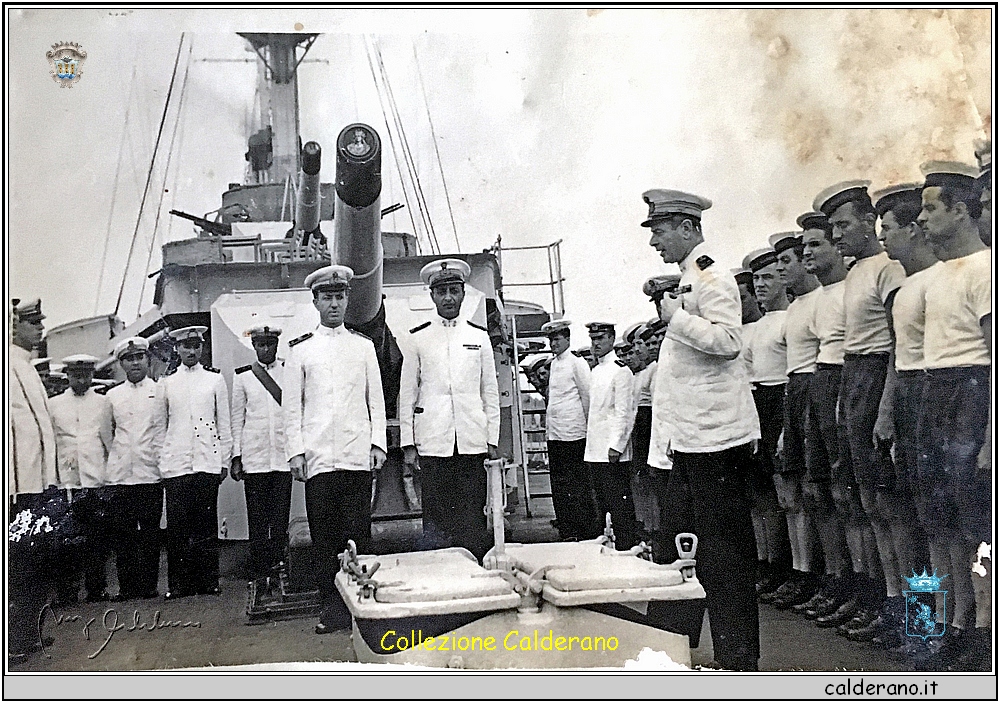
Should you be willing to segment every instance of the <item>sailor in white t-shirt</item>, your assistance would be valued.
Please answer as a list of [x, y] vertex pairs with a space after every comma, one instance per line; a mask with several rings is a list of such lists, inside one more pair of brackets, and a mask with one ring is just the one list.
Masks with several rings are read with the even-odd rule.
[[[978, 545], [992, 541], [992, 478], [990, 464], [977, 461], [989, 427], [992, 323], [991, 252], [980, 240], [977, 222], [982, 210], [974, 178], [976, 171], [961, 164], [933, 163], [923, 165], [926, 178], [922, 192], [922, 208], [918, 220], [941, 264], [934, 266], [925, 290], [924, 363], [929, 381], [918, 428], [921, 445], [917, 469], [919, 490], [933, 494], [927, 524], [934, 538], [948, 540], [955, 570], [964, 571], [975, 561]], [[972, 577], [976, 613], [975, 628], [950, 630], [942, 648], [929, 660], [917, 663], [920, 670], [936, 670], [947, 665], [958, 670], [988, 671], [991, 665], [991, 635], [992, 611], [990, 561], [979, 559], [984, 568]]]

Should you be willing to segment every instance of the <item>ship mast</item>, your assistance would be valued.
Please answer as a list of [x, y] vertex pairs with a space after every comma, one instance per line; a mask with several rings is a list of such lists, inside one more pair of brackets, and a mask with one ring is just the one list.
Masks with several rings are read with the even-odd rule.
[[247, 178], [247, 185], [285, 182], [289, 180], [294, 183], [300, 168], [300, 144], [297, 70], [318, 35], [314, 33], [239, 33], [250, 43], [258, 58], [259, 131], [251, 136], [247, 157], [251, 165]]

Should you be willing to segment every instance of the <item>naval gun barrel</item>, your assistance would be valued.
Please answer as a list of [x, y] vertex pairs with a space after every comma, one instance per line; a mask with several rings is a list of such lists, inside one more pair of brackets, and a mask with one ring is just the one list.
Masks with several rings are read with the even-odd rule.
[[232, 235], [232, 226], [228, 224], [216, 222], [181, 211], [177, 210], [170, 210], [169, 214], [191, 221], [200, 227], [205, 231], [216, 236], [228, 236]]
[[357, 122], [343, 129], [337, 139], [336, 198], [334, 209], [334, 238], [330, 259], [339, 264], [348, 266], [355, 272], [349, 304], [345, 317], [345, 324], [360, 328], [376, 318], [382, 307], [382, 252], [380, 223], [381, 165], [381, 151], [379, 137], [371, 127]]
[[311, 141], [304, 145], [301, 155], [301, 167], [295, 214], [295, 228], [304, 233], [303, 244], [308, 242], [309, 234], [315, 232], [320, 224], [320, 208], [321, 186], [320, 182], [321, 148], [317, 142]]
[[382, 291], [383, 285], [383, 253], [381, 237], [381, 141], [373, 128], [363, 124], [352, 124], [342, 130], [337, 140], [337, 152], [333, 242], [330, 250], [332, 262], [348, 266], [355, 271], [344, 325], [369, 337], [374, 345], [380, 368], [386, 408], [395, 408], [399, 388], [402, 355], [386, 322]]

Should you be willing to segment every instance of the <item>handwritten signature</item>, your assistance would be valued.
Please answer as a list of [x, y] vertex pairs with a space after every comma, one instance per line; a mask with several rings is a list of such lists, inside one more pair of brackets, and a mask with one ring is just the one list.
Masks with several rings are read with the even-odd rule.
[[[131, 626], [126, 623], [116, 609], [110, 608], [104, 612], [101, 622], [106, 638], [97, 650], [87, 656], [92, 660], [102, 653], [116, 634], [121, 631], [150, 633], [170, 628], [201, 628], [201, 622], [161, 620], [161, 610], [155, 610], [150, 622], [144, 622], [139, 610], [133, 610]], [[56, 625], [79, 622], [84, 622], [82, 633], [87, 641], [91, 640], [91, 626], [97, 621], [96, 617], [86, 618], [79, 614], [57, 614], [48, 602], [42, 608], [38, 617], [38, 634], [43, 653], [47, 656], [45, 641], [42, 633], [47, 617], [53, 619]]]

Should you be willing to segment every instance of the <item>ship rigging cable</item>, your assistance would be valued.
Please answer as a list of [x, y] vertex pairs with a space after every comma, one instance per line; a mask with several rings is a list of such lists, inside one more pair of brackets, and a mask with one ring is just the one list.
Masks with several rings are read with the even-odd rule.
[[374, 45], [377, 59], [391, 110], [403, 147], [403, 154], [409, 168], [414, 187], [421, 210], [421, 215], [425, 219], [428, 231], [433, 240], [438, 254], [441, 250], [440, 246], [423, 190], [418, 171], [403, 125], [384, 63], [381, 51], [376, 41]]
[[[366, 53], [382, 111], [387, 133], [398, 173], [400, 177], [404, 199], [407, 205], [407, 212], [415, 237], [419, 231], [413, 216], [413, 209], [403, 177], [403, 170], [400, 163], [393, 132], [390, 126], [383, 93], [379, 83], [370, 46], [366, 43]], [[436, 252], [432, 242], [428, 239], [432, 254]]]
[[133, 69], [126, 106], [122, 136], [113, 184], [107, 227], [95, 299], [94, 315], [98, 314], [100, 306], [104, 275], [107, 259], [112, 228], [114, 212], [118, 193], [119, 182], [126, 143], [131, 143], [127, 137], [133, 96], [134, 92], [137, 64], [132, 67]]
[[431, 117], [427, 95], [417, 54], [415, 40], [412, 44], [414, 58], [414, 62], [424, 102], [428, 123], [430, 127], [432, 141], [444, 192], [446, 202], [456, 244], [456, 251], [461, 251], [461, 247], [457, 233], [457, 229], [443, 169], [443, 165], [438, 147], [435, 129]]
[[143, 192], [138, 215], [128, 253], [114, 312], [117, 316], [120, 307], [129, 268], [144, 210], [145, 204], [152, 178], [155, 162], [167, 115], [174, 86], [185, 36], [182, 32], [180, 39], [171, 77], [158, 130]]
[[[177, 103], [178, 107], [170, 143], [167, 154], [167, 158], [163, 173], [163, 185], [167, 182], [175, 144], [182, 119], [186, 95], [186, 91], [193, 48], [193, 42], [189, 42], [189, 49], [179, 97]], [[145, 289], [149, 278], [146, 274], [148, 273], [154, 248], [158, 239], [157, 234], [166, 190], [161, 186], [153, 229], [147, 254], [147, 261], [143, 270], [142, 286], [137, 304], [136, 317], [140, 316]]]

